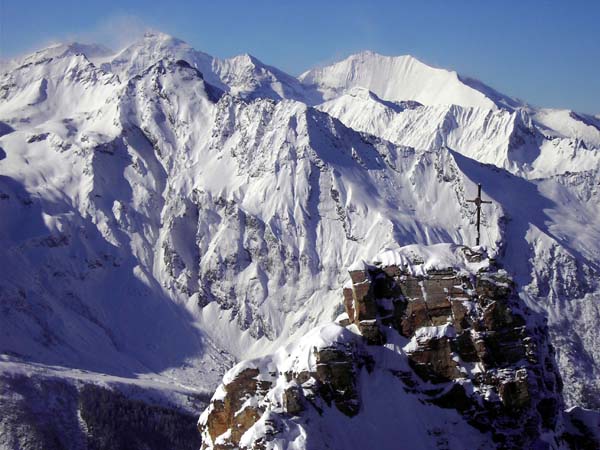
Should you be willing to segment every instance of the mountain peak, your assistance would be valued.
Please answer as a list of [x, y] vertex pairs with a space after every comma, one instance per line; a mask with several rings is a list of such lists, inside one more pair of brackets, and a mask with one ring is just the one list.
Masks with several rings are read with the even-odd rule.
[[356, 53], [350, 54], [346, 59], [353, 59], [372, 58], [376, 58], [395, 59], [408, 60], [406, 61], [412, 60], [417, 61], [423, 64], [419, 59], [409, 54], [401, 55], [385, 55], [375, 51], [366, 49], [368, 50], [363, 50]]
[[255, 66], [253, 67], [262, 66], [267, 66], [264, 63], [254, 56], [249, 53], [244, 53], [237, 55], [227, 59], [230, 63], [248, 66]]
[[68, 56], [82, 55], [89, 60], [101, 58], [105, 58], [115, 53], [105, 46], [97, 44], [86, 44], [72, 41], [74, 42], [58, 43], [52, 44], [42, 49], [29, 54], [6, 62], [6, 69], [13, 68], [28, 64], [36, 64], [44, 61], [48, 61], [55, 58], [62, 58]]
[[333, 64], [351, 63], [352, 64], [388, 64], [403, 65], [407, 66], [416, 65], [422, 66], [434, 70], [445, 70], [446, 72], [455, 73], [454, 71], [442, 69], [438, 69], [425, 63], [413, 55], [408, 54], [402, 55], [385, 55], [372, 50], [364, 50], [351, 54], [345, 58]]
[[135, 41], [121, 51], [120, 53], [129, 53], [133, 50], [145, 49], [147, 51], [161, 51], [165, 52], [178, 50], [181, 49], [196, 51], [186, 42], [169, 34], [157, 31], [146, 31], [141, 38]]
[[62, 44], [66, 51], [75, 54], [83, 54], [87, 57], [90, 58], [108, 56], [115, 53], [112, 49], [100, 44], [88, 44], [76, 42], [71, 42], [66, 44]]
[[297, 79], [275, 67], [268, 65], [249, 53], [244, 53], [227, 59], [215, 60], [213, 68], [222, 81], [230, 88], [230, 92], [248, 99], [262, 97], [277, 100], [285, 98], [294, 99], [312, 104], [318, 103], [321, 97], [313, 99]]
[[114, 53], [114, 51], [100, 44], [89, 44], [72, 41], [73, 42], [58, 43], [51, 45], [37, 53], [43, 52], [46, 53], [50, 53], [58, 57], [68, 55], [82, 54], [89, 58], [101, 56], [108, 56]]
[[169, 34], [155, 31], [147, 31], [143, 37], [122, 50], [109, 62], [103, 66], [104, 69], [117, 74], [123, 81], [139, 74], [160, 60], [167, 58], [186, 61], [193, 67], [200, 71], [206, 80], [223, 90], [222, 82], [213, 74], [212, 67], [214, 58], [206, 53], [196, 50], [186, 42]]
[[321, 92], [326, 100], [333, 98], [355, 86], [363, 87], [371, 91], [384, 100], [393, 101], [416, 101], [425, 105], [448, 104], [455, 104], [468, 107], [481, 107], [494, 110], [501, 105], [495, 101], [501, 95], [486, 95], [494, 90], [481, 84], [463, 82], [455, 71], [437, 68], [427, 65], [411, 55], [386, 56], [367, 50], [349, 56], [343, 60], [325, 67], [309, 70], [298, 77], [303, 84], [314, 86]]
[[143, 38], [140, 42], [156, 42], [173, 44], [177, 45], [181, 45], [190, 46], [186, 42], [167, 33], [162, 32], [158, 31], [149, 30], [144, 33]]

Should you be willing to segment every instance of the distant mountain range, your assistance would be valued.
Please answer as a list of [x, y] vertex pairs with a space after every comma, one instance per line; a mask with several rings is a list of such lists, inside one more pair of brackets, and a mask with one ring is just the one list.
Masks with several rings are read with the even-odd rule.
[[[128, 399], [197, 416], [233, 362], [266, 354], [301, 337], [315, 326], [332, 321], [338, 314], [348, 266], [383, 250], [411, 244], [475, 243], [473, 199], [478, 182], [491, 205], [483, 207], [483, 244], [517, 283], [519, 297], [530, 308], [546, 317], [562, 377], [566, 405], [600, 409], [600, 226], [600, 117], [563, 110], [537, 108], [502, 94], [476, 80], [424, 64], [412, 56], [388, 57], [365, 51], [328, 66], [310, 70], [296, 78], [247, 54], [223, 60], [194, 49], [179, 39], [160, 33], [150, 33], [117, 54], [99, 45], [60, 44], [8, 62], [0, 66], [0, 306], [0, 377], [8, 384], [24, 374], [46, 386], [49, 380], [67, 386], [95, 385], [123, 394]], [[22, 418], [15, 413], [3, 422], [0, 429], [18, 447]], [[30, 414], [49, 417], [57, 413], [43, 404]], [[64, 420], [47, 426], [67, 436]], [[46, 436], [32, 420], [29, 435]], [[31, 386], [28, 396], [42, 395]]]

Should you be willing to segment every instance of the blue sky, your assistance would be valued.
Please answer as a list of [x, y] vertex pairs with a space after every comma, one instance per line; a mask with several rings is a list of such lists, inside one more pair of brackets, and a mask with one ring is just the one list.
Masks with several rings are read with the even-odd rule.
[[0, 0], [0, 57], [6, 58], [39, 48], [49, 43], [64, 40], [97, 41], [117, 47], [149, 28], [167, 32], [185, 40], [198, 49], [217, 56], [224, 57], [246, 52], [295, 75], [310, 67], [339, 59], [353, 52], [368, 49], [390, 55], [411, 54], [431, 65], [452, 69], [481, 80], [502, 92], [540, 106], [568, 108], [592, 114], [600, 114], [600, 1], [558, 0], [487, 1], [383, 0], [362, 1], [310, 0], [295, 2], [263, 0], [245, 1], [194, 1], [164, 0], [160, 2], [136, 0], [75, 1], [59, 0]]

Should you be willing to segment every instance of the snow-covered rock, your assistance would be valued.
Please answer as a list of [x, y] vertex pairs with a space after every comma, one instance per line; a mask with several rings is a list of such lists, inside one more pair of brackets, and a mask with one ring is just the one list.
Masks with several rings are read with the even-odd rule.
[[[233, 362], [269, 353], [338, 316], [344, 269], [365, 255], [407, 244], [472, 243], [475, 235], [472, 199], [478, 182], [492, 205], [483, 206], [482, 237], [490, 256], [498, 259], [514, 279], [527, 306], [547, 316], [563, 377], [568, 405], [598, 406], [600, 354], [598, 346], [600, 231], [592, 225], [599, 221], [597, 117], [509, 104], [446, 71], [391, 61], [402, 77], [418, 72], [422, 85], [413, 84], [414, 92], [354, 85], [334, 81], [336, 97], [314, 108], [314, 89], [246, 55], [224, 63], [170, 36], [154, 33], [115, 54], [91, 46], [55, 46], [2, 66], [0, 79], [0, 258], [4, 263], [0, 278], [2, 371], [6, 364], [70, 367], [106, 375], [127, 377], [137, 384], [153, 378], [167, 385], [212, 391]], [[428, 105], [425, 96], [428, 76], [441, 94]]]
[[119, 76], [121, 80], [125, 82], [134, 76], [139, 75], [149, 67], [161, 60], [167, 58], [175, 60], [184, 60], [201, 72], [210, 83], [220, 88], [224, 88], [219, 79], [214, 73], [212, 69], [214, 58], [206, 53], [196, 50], [183, 41], [167, 34], [159, 32], [146, 32], [141, 40], [135, 42], [119, 52], [103, 64], [102, 68]]
[[560, 396], [562, 387], [546, 328], [541, 317], [533, 313], [515, 296], [511, 280], [489, 260], [482, 249], [440, 244], [429, 247], [415, 245], [385, 252], [370, 262], [350, 267], [352, 286], [344, 290], [344, 302], [349, 323], [320, 326], [272, 355], [240, 363], [228, 372], [199, 421], [205, 449], [241, 448], [286, 449], [330, 448], [335, 449], [389, 448], [458, 449], [470, 447], [507, 448], [565, 448], [568, 440], [595, 440], [592, 414], [580, 430], [571, 435], [564, 429], [569, 420]]
[[503, 96], [479, 82], [465, 83], [456, 72], [429, 66], [410, 55], [393, 57], [385, 56], [369, 51], [365, 51], [351, 56], [341, 61], [327, 66], [306, 71], [299, 78], [303, 83], [320, 91], [326, 100], [336, 97], [354, 87], [362, 87], [374, 92], [377, 96], [390, 101], [414, 101], [427, 105], [458, 105], [466, 107], [478, 107], [488, 109], [495, 109], [505, 104], [514, 105], [515, 101]]
[[166, 58], [185, 61], [200, 71], [207, 82], [222, 90], [230, 92], [248, 99], [261, 98], [269, 98], [278, 100], [284, 98], [299, 100], [309, 104], [317, 104], [321, 98], [318, 93], [307, 88], [297, 79], [274, 67], [265, 64], [252, 55], [245, 54], [225, 59], [219, 59], [194, 49], [188, 44], [172, 36], [158, 32], [147, 32], [141, 40], [132, 44], [107, 60], [102, 64], [102, 68], [118, 75], [123, 82], [141, 73], [146, 69], [160, 60]]
[[583, 168], [600, 168], [600, 128], [596, 124], [566, 111], [532, 110], [528, 108], [506, 109], [494, 109], [454, 105], [423, 105], [407, 102], [396, 103], [384, 100], [361, 87], [351, 89], [343, 94], [319, 105], [319, 109], [339, 119], [346, 125], [356, 130], [379, 136], [394, 143], [422, 149], [435, 149], [445, 146], [480, 162], [492, 164], [528, 178], [547, 177], [568, 171], [579, 171]]
[[215, 59], [213, 65], [214, 70], [224, 84], [229, 87], [231, 93], [247, 99], [262, 98], [268, 98], [276, 100], [285, 99], [294, 99], [311, 105], [321, 102], [321, 97], [318, 93], [306, 88], [294, 77], [274, 67], [266, 65], [252, 55], [244, 54], [227, 59], [221, 60]]

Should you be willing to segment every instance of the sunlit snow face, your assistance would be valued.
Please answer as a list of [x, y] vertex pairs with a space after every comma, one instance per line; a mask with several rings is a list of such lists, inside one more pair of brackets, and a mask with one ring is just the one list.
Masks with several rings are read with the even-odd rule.
[[[192, 385], [212, 389], [230, 362], [269, 352], [338, 315], [340, 288], [347, 278], [347, 267], [360, 258], [369, 259], [386, 249], [411, 244], [472, 243], [474, 238], [473, 211], [468, 203], [478, 182], [494, 203], [483, 213], [483, 242], [515, 277], [527, 302], [546, 311], [558, 334], [579, 333], [584, 350], [596, 356], [594, 319], [598, 250], [596, 184], [600, 142], [600, 127], [596, 120], [562, 111], [521, 107], [445, 70], [431, 68], [410, 57], [386, 57], [368, 52], [294, 78], [247, 55], [225, 60], [217, 59], [168, 36], [150, 36], [112, 56], [80, 48], [72, 52], [45, 50], [0, 73], [0, 203], [4, 261], [8, 261], [0, 281], [17, 305], [27, 300], [25, 309], [14, 308], [1, 321], [9, 336], [5, 349], [50, 364], [66, 364], [112, 374], [149, 374], [169, 384], [173, 375]], [[572, 351], [560, 353], [561, 366], [585, 368]], [[575, 339], [564, 348], [576, 349]]]

